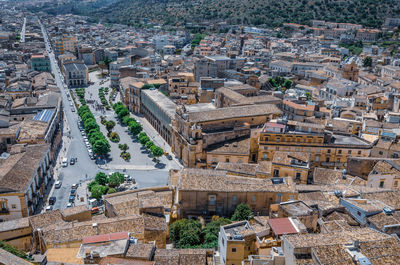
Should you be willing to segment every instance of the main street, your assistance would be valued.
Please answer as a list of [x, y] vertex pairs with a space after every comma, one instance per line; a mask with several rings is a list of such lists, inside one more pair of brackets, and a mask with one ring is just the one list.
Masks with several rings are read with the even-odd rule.
[[25, 38], [26, 24], [26, 18], [25, 16], [24, 20], [20, 35], [20, 42], [24, 43], [25, 42]]
[[[115, 162], [108, 166], [100, 168], [94, 161], [89, 158], [83, 139], [77, 125], [78, 116], [76, 111], [71, 111], [74, 106], [70, 106], [67, 96], [68, 90], [65, 85], [62, 75], [58, 66], [54, 52], [53, 52], [44, 26], [40, 23], [47, 51], [50, 59], [52, 71], [57, 85], [60, 89], [64, 108], [64, 114], [65, 120], [63, 128], [63, 146], [61, 150], [61, 156], [65, 153], [68, 160], [73, 157], [78, 159], [76, 164], [61, 168], [58, 163], [54, 178], [63, 182], [60, 189], [52, 189], [50, 196], [56, 197], [56, 202], [52, 209], [62, 209], [66, 207], [68, 203], [68, 199], [72, 184], [77, 183], [81, 183], [94, 178], [95, 174], [98, 172], [122, 171], [126, 169], [124, 174], [128, 174], [136, 180], [139, 188], [146, 187], [166, 185], [168, 180], [168, 173], [170, 168], [179, 168], [178, 164], [169, 163], [163, 168], [159, 168], [155, 167], [155, 163], [148, 159], [148, 161], [144, 161], [141, 153], [136, 155], [137, 149], [132, 147], [131, 153], [132, 157], [132, 163], [122, 162], [113, 158], [120, 155], [115, 153], [115, 147], [111, 155]], [[97, 96], [97, 90], [100, 80], [94, 80], [95, 84], [86, 90]], [[123, 133], [119, 131], [120, 135], [127, 141]], [[100, 113], [93, 112], [95, 116], [99, 117]], [[139, 161], [134, 160], [137, 157], [142, 157]], [[111, 110], [107, 116], [112, 116]], [[79, 196], [86, 196], [86, 194], [79, 194]], [[100, 127], [103, 127], [98, 121]], [[61, 161], [62, 157], [57, 160]]]

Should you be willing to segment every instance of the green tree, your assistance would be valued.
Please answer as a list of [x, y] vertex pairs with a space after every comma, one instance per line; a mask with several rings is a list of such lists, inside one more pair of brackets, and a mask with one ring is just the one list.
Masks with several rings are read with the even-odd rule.
[[204, 248], [212, 248], [217, 249], [218, 245], [218, 235], [220, 230], [220, 226], [223, 226], [232, 223], [231, 219], [225, 218], [219, 218], [216, 220], [214, 220], [207, 224], [203, 230], [204, 238], [204, 242], [202, 246]]
[[242, 203], [237, 206], [233, 215], [232, 216], [231, 220], [234, 221], [248, 220], [250, 215], [252, 214], [252, 212], [249, 206], [249, 205]]
[[111, 194], [116, 192], [118, 191], [114, 188], [109, 188], [107, 192], [107, 194]]
[[129, 125], [129, 123], [135, 121], [133, 118], [128, 115], [126, 115], [126, 116], [122, 118], [122, 123], [126, 125]]
[[129, 128], [132, 134], [136, 136], [137, 135], [143, 130], [141, 129], [143, 129], [141, 124], [137, 122], [134, 122], [130, 124]]
[[95, 182], [100, 185], [105, 186], [107, 184], [108, 180], [107, 176], [106, 174], [102, 172], [98, 172], [95, 177]]
[[91, 197], [96, 198], [97, 200], [101, 199], [102, 195], [104, 195], [106, 192], [107, 188], [104, 186], [100, 185], [96, 184], [98, 185], [94, 185], [91, 189]]
[[150, 142], [150, 138], [148, 136], [144, 136], [140, 138], [139, 137], [139, 142], [143, 145], [145, 145], [149, 140]]
[[124, 175], [118, 172], [114, 172], [108, 179], [108, 183], [110, 187], [115, 187], [119, 185], [124, 182]]
[[368, 56], [367, 57], [363, 59], [363, 66], [366, 67], [372, 67], [372, 58]]
[[199, 221], [195, 220], [181, 219], [171, 224], [170, 229], [170, 237], [173, 243], [176, 248], [189, 248], [198, 247], [201, 243], [201, 224]]
[[91, 118], [91, 119], [86, 120], [84, 123], [85, 132], [86, 131], [91, 131], [93, 129], [99, 129], [99, 127], [95, 120]]
[[96, 141], [93, 145], [93, 149], [94, 153], [100, 155], [104, 155], [110, 152], [110, 145], [107, 140], [103, 139], [105, 140], [100, 140]]
[[105, 125], [108, 132], [111, 132], [112, 130], [115, 126], [116, 125], [114, 121], [110, 120], [108, 121], [107, 121]]
[[149, 151], [154, 144], [154, 142], [150, 141], [148, 141], [145, 145], [146, 149], [149, 149]]
[[306, 92], [305, 95], [309, 101], [310, 99], [311, 101], [312, 97], [310, 92]]
[[92, 188], [92, 187], [96, 185], [98, 185], [98, 183], [94, 180], [90, 182], [87, 186], [87, 187], [89, 191], [90, 193]]
[[153, 145], [150, 150], [151, 150], [152, 153], [155, 158], [161, 157], [164, 153], [163, 149], [161, 147]]
[[125, 151], [129, 149], [129, 146], [126, 144], [119, 144], [118, 146], [120, 150]]
[[138, 138], [140, 138], [144, 136], [146, 136], [148, 135], [144, 132], [140, 132], [138, 136]]
[[121, 119], [126, 116], [129, 115], [129, 110], [127, 108], [123, 108], [118, 114], [117, 112], [117, 116]]

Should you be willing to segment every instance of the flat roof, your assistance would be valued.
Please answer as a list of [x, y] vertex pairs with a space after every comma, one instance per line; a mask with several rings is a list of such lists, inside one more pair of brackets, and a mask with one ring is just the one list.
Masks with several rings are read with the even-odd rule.
[[158, 90], [154, 90], [148, 89], [150, 90], [142, 90], [142, 93], [149, 97], [150, 99], [162, 109], [172, 118], [175, 116], [176, 110], [177, 105], [169, 98], [162, 93]]

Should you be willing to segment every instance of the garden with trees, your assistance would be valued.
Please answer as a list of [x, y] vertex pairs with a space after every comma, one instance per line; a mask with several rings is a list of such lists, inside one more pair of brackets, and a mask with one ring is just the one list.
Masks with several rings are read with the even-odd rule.
[[78, 113], [81, 119], [89, 141], [92, 146], [94, 153], [98, 155], [107, 155], [110, 151], [110, 144], [105, 137], [101, 132], [99, 126], [96, 121], [93, 115], [88, 106], [84, 105], [79, 108]]
[[86, 105], [85, 94], [85, 88], [79, 88], [78, 90], [78, 87], [75, 91], [77, 96], [78, 96], [80, 102], [82, 106]]
[[195, 220], [181, 219], [171, 224], [170, 229], [169, 236], [173, 243], [175, 248], [211, 248], [218, 249], [218, 235], [220, 227], [231, 223], [234, 221], [248, 220], [252, 218], [252, 212], [250, 208], [247, 204], [239, 204], [236, 209], [234, 213], [230, 219], [216, 216], [213, 216], [212, 221], [204, 226], [202, 224], [199, 220]]
[[284, 92], [287, 89], [291, 88], [293, 82], [289, 79], [285, 79], [287, 78], [276, 76], [278, 77], [273, 78], [269, 78], [268, 82], [270, 83], [273, 88], [274, 86], [275, 91], [280, 91]]
[[[108, 102], [105, 96], [105, 93], [109, 93], [108, 92], [108, 88], [100, 87], [99, 90], [98, 94], [102, 105], [108, 110], [110, 109], [109, 103]], [[107, 89], [106, 92], [105, 91], [105, 89]]]
[[160, 147], [154, 144], [150, 139], [145, 132], [142, 131], [142, 127], [140, 123], [130, 116], [129, 110], [120, 102], [113, 104], [114, 110], [123, 125], [128, 126], [129, 130], [133, 136], [137, 137], [140, 144], [150, 152], [157, 162], [159, 162], [158, 158], [164, 154], [164, 150]]
[[100, 173], [97, 173], [94, 180], [88, 184], [87, 188], [91, 194], [91, 197], [96, 199], [99, 200], [103, 195], [108, 194], [114, 193], [116, 192], [119, 185], [123, 183], [125, 179], [123, 174], [119, 172], [115, 172], [108, 176], [104, 173], [102, 172], [98, 172]]

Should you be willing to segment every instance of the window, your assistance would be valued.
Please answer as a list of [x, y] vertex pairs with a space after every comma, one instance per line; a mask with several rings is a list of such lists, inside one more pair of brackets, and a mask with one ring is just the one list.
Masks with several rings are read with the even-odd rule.
[[282, 194], [278, 193], [280, 194], [277, 194], [277, 203], [280, 203], [281, 202]]
[[327, 153], [331, 153], [331, 150], [329, 149], [328, 148]]
[[330, 162], [330, 158], [328, 156], [326, 159], [326, 162]]
[[229, 157], [225, 157], [227, 158], [225, 159], [228, 164], [230, 160], [229, 161]]
[[320, 157], [318, 156], [316, 156], [316, 162], [319, 162]]
[[361, 151], [358, 151], [358, 155], [361, 155]]
[[300, 180], [301, 176], [301, 174], [302, 173], [298, 172], [296, 174], [296, 180]]
[[236, 248], [231, 248], [231, 252], [234, 253], [236, 252]]
[[216, 163], [217, 161], [216, 157], [213, 157], [212, 160], [213, 163]]
[[294, 195], [290, 195], [290, 200], [293, 201], [294, 199]]
[[7, 210], [7, 201], [5, 200], [1, 200], [0, 203], [1, 209], [0, 210]]
[[351, 154], [351, 150], [348, 150], [348, 154], [350, 155]]
[[384, 180], [381, 180], [379, 184], [379, 187], [382, 188], [384, 187]]
[[394, 181], [394, 187], [397, 187], [398, 185], [398, 181], [396, 181], [398, 180]]
[[237, 200], [237, 196], [235, 195], [233, 195], [232, 199], [235, 203]]
[[255, 202], [257, 199], [256, 195], [253, 195], [252, 200]]
[[242, 163], [242, 160], [240, 159], [239, 158], [238, 163]]
[[274, 177], [278, 177], [279, 175], [279, 170], [278, 169], [274, 169]]
[[209, 205], [213, 206], [214, 205], [216, 204], [216, 195], [209, 195], [209, 199], [208, 197], [209, 201]]
[[361, 212], [359, 211], [357, 211], [357, 213], [360, 217], [361, 216]]
[[383, 152], [381, 151], [379, 151], [379, 155], [383, 155]]
[[263, 158], [264, 156], [264, 160], [267, 160], [267, 154], [264, 154]]
[[317, 153], [319, 154], [321, 150], [319, 149], [317, 149]]
[[338, 150], [338, 154], [342, 154], [342, 150]]
[[16, 209], [16, 207], [17, 209], [16, 204], [13, 204], [11, 205], [12, 209]]

